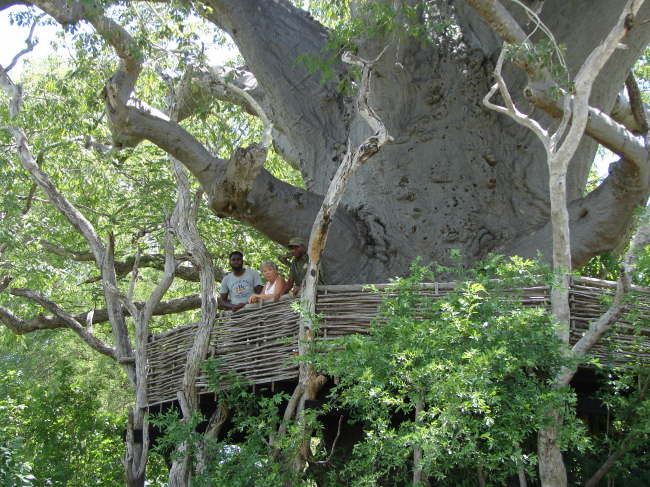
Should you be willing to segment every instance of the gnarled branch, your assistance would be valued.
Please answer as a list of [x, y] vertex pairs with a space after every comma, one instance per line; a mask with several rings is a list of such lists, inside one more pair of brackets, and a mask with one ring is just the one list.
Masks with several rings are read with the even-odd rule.
[[[74, 317], [61, 309], [60, 307], [40, 293], [29, 289], [19, 288], [14, 288], [9, 292], [13, 295], [23, 297], [35, 302], [52, 313], [64, 323], [64, 326], [70, 329], [74, 332], [86, 343], [92, 348], [98, 352], [111, 358], [117, 359], [117, 352], [115, 348], [106, 344], [89, 331]], [[23, 331], [26, 327], [24, 321], [3, 309], [0, 313], [3, 320], [14, 332], [19, 333]]]

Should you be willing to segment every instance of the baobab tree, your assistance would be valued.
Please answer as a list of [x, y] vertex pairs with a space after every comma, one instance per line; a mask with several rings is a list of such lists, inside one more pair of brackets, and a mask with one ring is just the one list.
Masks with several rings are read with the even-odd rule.
[[[187, 169], [199, 183], [214, 214], [248, 223], [274, 241], [284, 245], [294, 236], [308, 237], [326, 192], [348, 148], [372, 134], [347, 87], [355, 85], [355, 72], [339, 60], [340, 49], [352, 48], [368, 60], [383, 52], [373, 65], [373, 81], [368, 100], [391, 138], [368, 166], [361, 166], [351, 179], [333, 221], [323, 260], [331, 283], [384, 281], [389, 276], [405, 273], [414, 257], [446, 263], [449, 249], [459, 249], [469, 265], [490, 252], [552, 258], [552, 209], [546, 147], [529, 130], [486, 108], [481, 101], [490, 90], [494, 68], [505, 78], [514, 102], [550, 127], [567, 110], [556, 96], [564, 81], [573, 79], [587, 56], [613, 29], [625, 2], [600, 0], [595, 2], [465, 0], [446, 2], [340, 2], [329, 8], [352, 27], [343, 36], [331, 20], [320, 22], [291, 1], [213, 0], [179, 8], [155, 5], [151, 7], [200, 18], [231, 36], [244, 61], [239, 67], [216, 67], [184, 60], [171, 76], [181, 80], [172, 117], [141, 89], [142, 74], [157, 62], [129, 13], [138, 6], [93, 5], [83, 2], [39, 0], [31, 4], [67, 28], [86, 22], [95, 36], [111, 47], [119, 65], [107, 76], [102, 95], [111, 138], [93, 146], [96, 150], [122, 150], [150, 142]], [[645, 20], [650, 11], [646, 5], [625, 20], [625, 49], [616, 50], [591, 87], [585, 134], [566, 166], [564, 182], [572, 246], [561, 266], [578, 267], [597, 254], [620, 247], [629, 235], [635, 208], [645, 203], [650, 189], [647, 170], [646, 122], [630, 70], [650, 39], [650, 28]], [[227, 155], [201, 140], [183, 121], [216, 110], [224, 104], [235, 104], [270, 128], [274, 151], [301, 173], [305, 188], [282, 182], [266, 168], [267, 142], [240, 148]], [[597, 188], [585, 195], [587, 179], [598, 143], [621, 157]], [[522, 43], [525, 38], [529, 51], [503, 72], [497, 58], [504, 42]], [[546, 37], [537, 31], [542, 24], [554, 34], [554, 46], [565, 49], [559, 75], [545, 59]], [[533, 12], [540, 22], [533, 22], [525, 12]], [[13, 6], [21, 2], [4, 2], [0, 7]], [[85, 68], [94, 69], [89, 55]]]
[[[536, 41], [535, 24], [528, 22], [518, 2], [376, 2], [374, 11], [361, 1], [340, 7], [350, 22], [364, 18], [367, 24], [345, 41], [370, 59], [381, 46], [390, 45], [378, 66], [370, 101], [394, 139], [371, 165], [355, 174], [332, 228], [336, 236], [329, 244], [324, 260], [331, 282], [377, 282], [404, 272], [415, 256], [445, 263], [450, 248], [460, 249], [469, 264], [490, 252], [534, 256], [539, 250], [550, 257], [550, 237], [548, 179], [544, 148], [529, 131], [485, 108], [480, 101], [490, 88], [493, 69], [505, 33], [491, 19], [493, 13], [505, 8]], [[187, 130], [135, 97], [146, 52], [129, 44], [131, 25], [121, 25], [110, 5], [92, 9], [84, 3], [49, 1], [32, 3], [65, 26], [88, 21], [96, 34], [111, 45], [121, 64], [105, 84], [106, 110], [116, 147], [134, 146], [147, 139], [182, 162], [202, 185], [214, 213], [248, 223], [275, 241], [285, 245], [293, 235], [307, 236], [329, 182], [339, 164], [350, 131], [360, 141], [369, 131], [343, 86], [352, 74], [334, 50], [342, 43], [339, 36], [290, 1], [213, 1], [194, 4], [192, 11], [231, 36], [245, 62], [239, 68], [227, 68], [229, 80], [249, 94], [273, 122], [273, 145], [284, 160], [300, 170], [306, 188], [299, 188], [280, 181], [243, 152], [234, 158], [218, 158]], [[616, 52], [593, 87], [588, 130], [568, 168], [567, 197], [570, 203], [573, 265], [577, 268], [593, 256], [618, 247], [627, 235], [634, 209], [646, 200], [649, 185], [638, 168], [648, 159], [644, 144], [630, 135], [642, 130], [624, 91], [625, 80], [650, 38], [650, 26], [643, 21], [649, 9], [645, 5], [632, 22], [625, 49]], [[595, 2], [528, 1], [565, 51], [566, 68], [569, 78], [611, 28], [624, 2]], [[243, 97], [236, 97], [218, 81], [217, 70], [187, 66], [194, 87], [179, 120], [221, 101], [240, 105], [254, 116], [258, 114]], [[529, 110], [548, 112], [549, 119], [562, 111], [553, 102], [553, 87], [539, 82], [522, 68], [505, 73], [514, 98]], [[584, 194], [589, 172], [599, 142], [621, 157], [595, 191]], [[390, 24], [378, 23], [377, 5], [392, 11]], [[330, 58], [329, 63], [313, 61]]]

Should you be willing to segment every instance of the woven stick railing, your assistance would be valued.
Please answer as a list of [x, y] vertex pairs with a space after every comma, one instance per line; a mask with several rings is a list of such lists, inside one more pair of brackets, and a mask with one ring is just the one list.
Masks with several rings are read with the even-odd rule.
[[[299, 368], [293, 359], [297, 349], [298, 317], [291, 305], [294, 300], [286, 298], [278, 302], [250, 305], [236, 313], [222, 315], [215, 325], [211, 335], [209, 356], [219, 358], [222, 372], [233, 372], [244, 377], [255, 385], [295, 379]], [[368, 291], [363, 285], [333, 285], [319, 287], [317, 311], [320, 317], [320, 339], [330, 339], [354, 333], [365, 333], [374, 319], [384, 295]], [[151, 337], [149, 345], [149, 404], [154, 405], [174, 400], [181, 383], [186, 355], [192, 344], [195, 325], [185, 325]], [[650, 363], [650, 289], [635, 288], [636, 300], [608, 336], [591, 352], [607, 363], [623, 363], [635, 359]], [[604, 295], [613, 295], [615, 283], [593, 279], [579, 278], [573, 280], [570, 296], [572, 313], [571, 326], [571, 342], [577, 341], [593, 319], [597, 318], [607, 307], [603, 300]], [[538, 286], [511, 291], [524, 306], [548, 306], [549, 287]], [[423, 286], [421, 292], [434, 298], [443, 296], [454, 289], [454, 283], [431, 283]], [[644, 319], [649, 325], [639, 331], [632, 320]], [[201, 375], [197, 385], [205, 391], [207, 378]], [[386, 289], [388, 285], [375, 285], [380, 290]]]

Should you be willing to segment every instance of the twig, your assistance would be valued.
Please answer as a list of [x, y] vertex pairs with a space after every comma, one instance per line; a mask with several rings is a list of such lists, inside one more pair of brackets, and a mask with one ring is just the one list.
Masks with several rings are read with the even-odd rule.
[[32, 51], [36, 44], [32, 41], [34, 32], [38, 22], [45, 14], [41, 14], [35, 17], [30, 28], [29, 34], [26, 40], [25, 39], [26, 47], [22, 50], [16, 54], [10, 63], [5, 69], [6, 73], [7, 72], [14, 68], [20, 58], [24, 55]]
[[338, 421], [337, 432], [332, 444], [332, 446], [329, 454], [327, 458], [327, 462], [329, 463], [330, 462], [332, 458], [338, 441], [340, 436], [343, 417], [343, 413], [339, 417]]

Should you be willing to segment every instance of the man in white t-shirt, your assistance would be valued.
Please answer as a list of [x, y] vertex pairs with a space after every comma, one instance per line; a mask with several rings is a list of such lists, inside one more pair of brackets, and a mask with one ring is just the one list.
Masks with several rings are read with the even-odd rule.
[[234, 251], [229, 255], [229, 260], [232, 271], [223, 278], [220, 290], [220, 294], [219, 307], [226, 310], [237, 311], [247, 304], [250, 296], [255, 293], [261, 293], [262, 289], [261, 277], [257, 271], [244, 268], [243, 254], [239, 251]]

